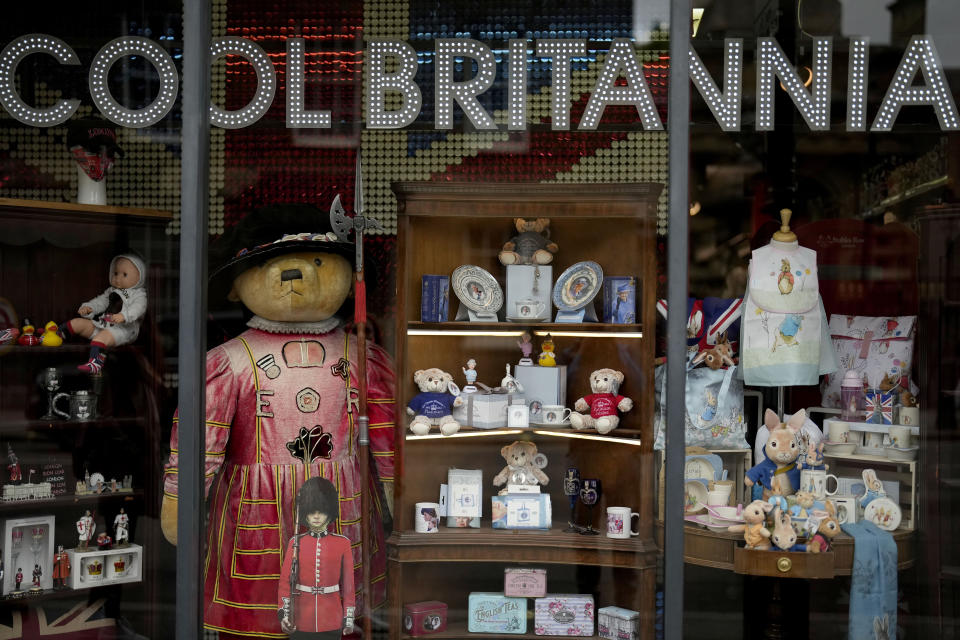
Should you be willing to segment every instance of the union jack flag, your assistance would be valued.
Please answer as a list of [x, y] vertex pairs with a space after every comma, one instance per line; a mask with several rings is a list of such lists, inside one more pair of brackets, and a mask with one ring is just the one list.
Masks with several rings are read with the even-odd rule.
[[40, 638], [54, 640], [107, 640], [120, 637], [115, 619], [107, 616], [104, 610], [105, 599], [99, 599], [91, 603], [77, 603], [61, 612], [52, 604], [21, 609], [10, 608], [5, 615], [0, 615], [0, 640], [24, 640]]
[[866, 393], [866, 405], [865, 414], [866, 422], [876, 424], [886, 424], [888, 425], [893, 423], [893, 406], [894, 394], [877, 391], [871, 391]]

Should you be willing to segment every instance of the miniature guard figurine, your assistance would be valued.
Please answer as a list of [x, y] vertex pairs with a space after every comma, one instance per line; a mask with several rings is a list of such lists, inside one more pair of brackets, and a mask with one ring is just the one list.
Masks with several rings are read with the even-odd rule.
[[32, 574], [32, 584], [31, 591], [37, 591], [41, 590], [41, 584], [42, 570], [39, 565], [40, 564], [35, 564]]
[[21, 585], [24, 577], [22, 571], [22, 569], [18, 567], [17, 572], [15, 575], [15, 592], [21, 592]]
[[339, 510], [339, 496], [333, 484], [325, 478], [313, 477], [303, 484], [297, 496], [297, 527], [304, 525], [309, 529], [303, 533], [296, 532], [288, 543], [280, 575], [278, 594], [278, 615], [283, 631], [292, 638], [306, 640], [338, 640], [342, 634], [353, 633], [355, 606], [353, 559], [350, 540], [344, 536], [328, 532], [328, 526], [335, 523]]
[[146, 270], [143, 259], [132, 252], [114, 256], [109, 267], [109, 287], [98, 296], [81, 304], [77, 312], [81, 317], [75, 318], [64, 324], [63, 336], [77, 335], [90, 340], [91, 347], [88, 361], [78, 367], [83, 373], [100, 374], [106, 358], [105, 349], [131, 343], [138, 337], [140, 325], [147, 309]]
[[7, 467], [9, 482], [12, 484], [20, 484], [22, 481], [22, 471], [17, 457], [10, 444], [8, 442], [8, 463]]
[[70, 576], [71, 566], [69, 555], [64, 550], [62, 545], [58, 545], [57, 552], [54, 557], [53, 580], [54, 589], [62, 589], [66, 588], [66, 579]]
[[522, 358], [519, 360], [518, 365], [527, 366], [533, 366], [533, 361], [531, 357], [534, 347], [531, 334], [527, 331], [524, 331], [517, 342], [522, 354]]
[[467, 367], [462, 369], [466, 379], [466, 385], [463, 389], [463, 392], [472, 393], [479, 391], [475, 385], [479, 373], [476, 370], [476, 360], [472, 358], [466, 362]]
[[125, 512], [124, 508], [121, 507], [118, 515], [114, 518], [115, 539], [117, 546], [123, 546], [129, 543], [129, 534], [128, 530], [129, 526], [129, 517]]
[[86, 510], [84, 515], [76, 522], [76, 526], [79, 538], [78, 550], [86, 550], [89, 545], [89, 541], [92, 539], [96, 526], [89, 510]]

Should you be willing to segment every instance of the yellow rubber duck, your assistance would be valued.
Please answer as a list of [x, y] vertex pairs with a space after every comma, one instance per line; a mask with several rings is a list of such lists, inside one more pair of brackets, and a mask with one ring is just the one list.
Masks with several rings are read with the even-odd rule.
[[538, 362], [539, 365], [545, 367], [552, 367], [556, 366], [555, 345], [550, 334], [547, 334], [541, 346], [542, 351], [539, 355]]
[[49, 321], [44, 328], [44, 332], [41, 337], [41, 346], [50, 347], [57, 347], [63, 345], [63, 340], [58, 333], [58, 325], [53, 321]]

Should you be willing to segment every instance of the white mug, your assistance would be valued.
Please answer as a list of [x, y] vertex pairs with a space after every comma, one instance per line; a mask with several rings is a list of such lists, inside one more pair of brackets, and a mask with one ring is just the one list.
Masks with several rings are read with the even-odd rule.
[[868, 453], [872, 455], [885, 456], [884, 443], [884, 433], [880, 432], [864, 432], [863, 449]]
[[890, 444], [895, 447], [902, 448], [907, 448], [912, 446], [912, 428], [909, 426], [892, 425], [889, 429]]
[[[718, 480], [710, 483], [710, 492], [721, 492], [723, 496], [722, 502], [716, 504], [729, 505], [730, 497], [732, 494], [734, 486], [734, 481], [730, 480]], [[709, 503], [709, 491], [708, 493], [708, 504], [713, 507], [713, 503]]]
[[415, 504], [415, 531], [419, 533], [437, 533], [439, 524], [439, 504], [434, 502], [421, 502]]
[[851, 524], [857, 522], [858, 507], [856, 497], [851, 495], [837, 495], [829, 499], [834, 503], [837, 514], [837, 519], [840, 524]]
[[572, 410], [561, 405], [544, 405], [541, 414], [543, 422], [549, 424], [562, 424], [568, 419], [572, 412]]
[[[801, 470], [800, 486], [799, 490], [813, 493], [816, 498], [822, 500], [827, 496], [833, 496], [839, 491], [839, 479], [834, 474], [828, 474], [825, 470], [805, 469]], [[832, 478], [837, 484], [833, 491], [827, 490], [827, 482], [828, 478]]]
[[729, 499], [729, 492], [720, 489], [709, 490], [707, 494], [707, 506], [726, 506]]
[[919, 426], [919, 407], [899, 407], [899, 420], [900, 424], [908, 426]]
[[636, 512], [631, 512], [630, 507], [607, 507], [607, 537], [611, 538], [628, 539], [632, 536], [639, 536], [639, 531], [632, 530], [632, 519], [636, 516], [639, 525], [640, 514]]
[[850, 428], [848, 424], [844, 422], [830, 421], [827, 424], [827, 434], [829, 442], [838, 443], [846, 443], [850, 442]]

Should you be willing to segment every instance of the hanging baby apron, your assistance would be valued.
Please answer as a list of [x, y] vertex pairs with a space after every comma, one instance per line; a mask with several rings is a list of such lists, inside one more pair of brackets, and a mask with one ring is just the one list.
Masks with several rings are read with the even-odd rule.
[[819, 294], [815, 251], [787, 242], [771, 241], [769, 245], [753, 251], [741, 325], [741, 368], [745, 384], [756, 386], [816, 385], [821, 374], [836, 371], [836, 357], [830, 342], [825, 315]]

